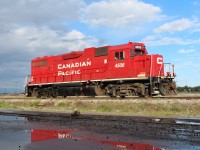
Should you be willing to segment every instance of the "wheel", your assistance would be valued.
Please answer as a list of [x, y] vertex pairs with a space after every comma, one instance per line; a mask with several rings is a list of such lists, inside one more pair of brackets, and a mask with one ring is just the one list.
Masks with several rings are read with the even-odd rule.
[[163, 82], [162, 81], [159, 85], [159, 88], [161, 95], [166, 96], [167, 95], [167, 91], [166, 86], [165, 87]]
[[165, 96], [170, 95], [176, 95], [176, 91], [175, 89], [176, 85], [175, 87], [174, 83], [168, 83], [170, 82], [166, 83], [162, 83], [162, 81], [159, 85], [159, 88], [161, 95]]
[[94, 87], [95, 93], [97, 96], [105, 96], [105, 89], [102, 89], [99, 85], [95, 85]]

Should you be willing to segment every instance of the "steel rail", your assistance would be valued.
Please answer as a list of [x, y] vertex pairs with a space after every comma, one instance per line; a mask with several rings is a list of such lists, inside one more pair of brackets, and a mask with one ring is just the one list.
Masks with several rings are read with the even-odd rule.
[[49, 100], [47, 99], [52, 100], [102, 100], [100, 99], [105, 100], [136, 100], [136, 99], [143, 100], [150, 100], [159, 99], [157, 100], [162, 99], [162, 100], [165, 99], [169, 99], [186, 100], [200, 100], [200, 96], [160, 96], [146, 97], [130, 96], [124, 97], [126, 98], [114, 97], [99, 96], [93, 97], [95, 96], [70, 96], [65, 98], [61, 97], [53, 98], [44, 98], [28, 97], [2, 97], [4, 96], [0, 97], [0, 100]]

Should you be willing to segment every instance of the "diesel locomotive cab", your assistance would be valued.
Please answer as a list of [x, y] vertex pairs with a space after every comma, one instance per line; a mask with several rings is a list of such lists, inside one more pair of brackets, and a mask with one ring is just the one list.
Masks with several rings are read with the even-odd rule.
[[135, 56], [141, 56], [147, 54], [145, 50], [145, 46], [141, 45], [134, 45], [133, 48], [130, 49], [130, 57], [133, 58]]

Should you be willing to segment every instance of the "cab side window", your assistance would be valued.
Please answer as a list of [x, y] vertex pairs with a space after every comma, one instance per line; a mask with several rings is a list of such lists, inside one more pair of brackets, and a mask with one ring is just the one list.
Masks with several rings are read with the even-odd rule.
[[120, 52], [115, 52], [115, 60], [124, 60], [125, 58], [125, 52], [123, 51], [118, 51]]
[[119, 52], [115, 52], [115, 60], [119, 60]]
[[130, 56], [132, 59], [135, 55], [135, 53], [134, 49], [131, 49], [130, 52]]

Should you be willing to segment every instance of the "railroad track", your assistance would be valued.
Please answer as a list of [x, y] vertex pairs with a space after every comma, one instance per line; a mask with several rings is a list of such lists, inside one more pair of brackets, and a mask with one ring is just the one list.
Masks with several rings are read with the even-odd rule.
[[174, 99], [179, 100], [200, 100], [200, 96], [160, 96], [148, 97], [144, 97], [132, 96], [123, 98], [117, 97], [113, 97], [99, 96], [95, 97], [87, 96], [77, 96], [79, 97], [72, 96], [64, 98], [63, 97], [53, 98], [44, 98], [28, 97], [6, 97], [2, 96], [1, 95], [0, 100], [108, 100], [112, 101], [117, 100], [138, 100], [136, 99], [141, 100], [153, 100], [155, 99], [160, 100], [158, 99], [163, 100], [165, 100], [170, 99], [170, 100]]

